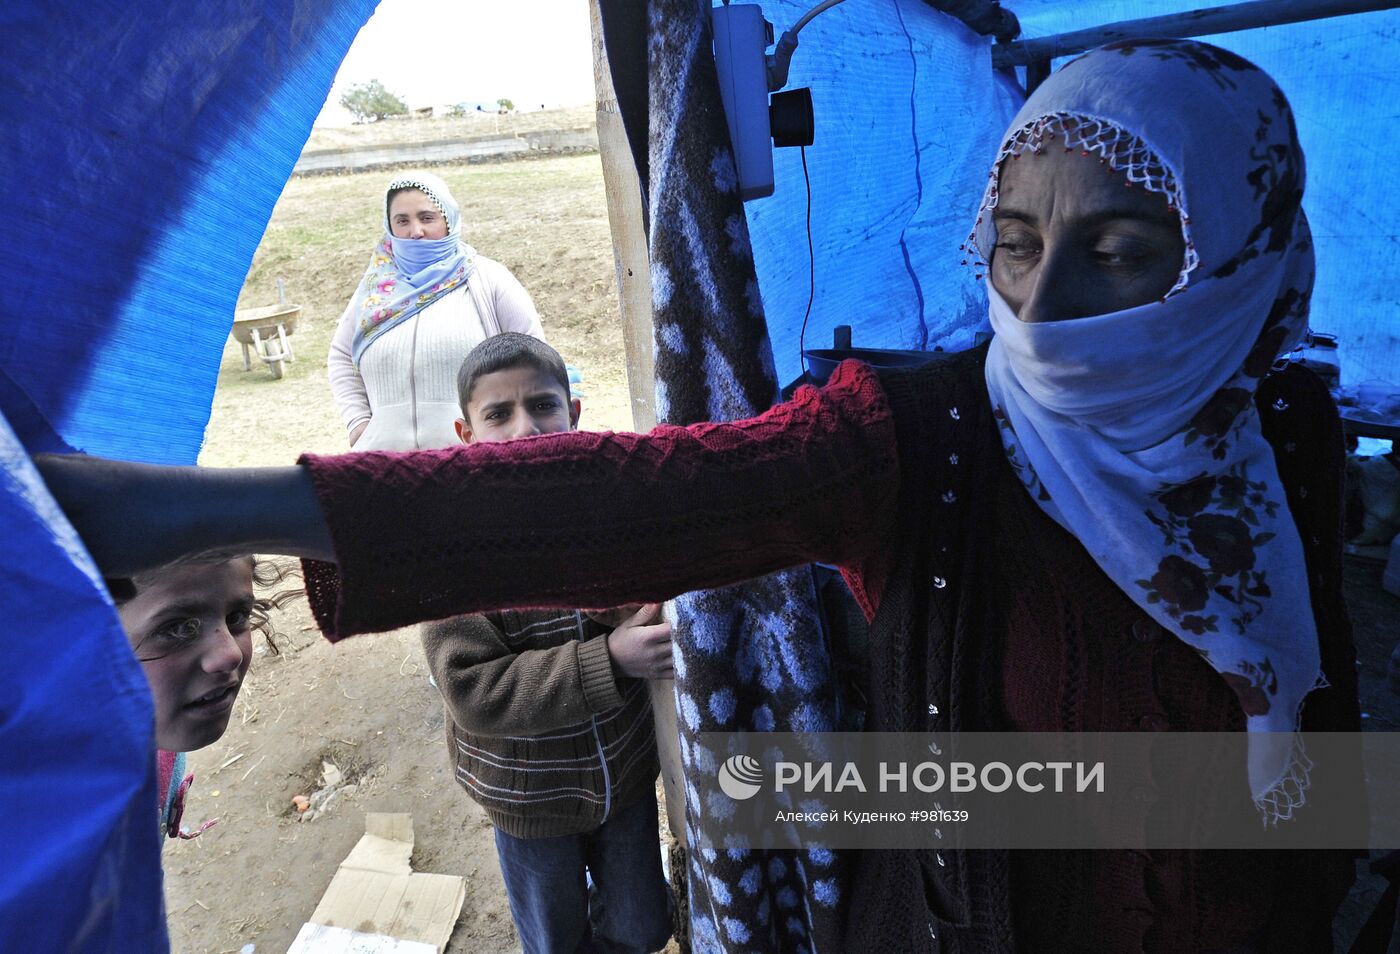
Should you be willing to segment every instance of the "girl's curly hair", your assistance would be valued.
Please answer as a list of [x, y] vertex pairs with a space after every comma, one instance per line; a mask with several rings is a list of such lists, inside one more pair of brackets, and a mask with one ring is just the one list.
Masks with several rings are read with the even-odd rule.
[[[306, 594], [301, 586], [293, 585], [256, 598], [252, 610], [252, 628], [262, 636], [272, 654], [281, 653], [276, 641], [278, 635], [271, 615]], [[261, 558], [254, 556], [252, 573], [255, 594], [283, 584], [289, 580], [300, 577], [300, 567], [295, 561]]]

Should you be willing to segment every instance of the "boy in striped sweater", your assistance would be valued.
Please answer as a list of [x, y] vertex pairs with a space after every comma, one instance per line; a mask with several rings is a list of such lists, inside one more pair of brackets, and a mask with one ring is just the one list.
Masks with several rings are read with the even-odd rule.
[[[572, 954], [576, 951], [650, 952], [663, 948], [671, 934], [670, 897], [661, 871], [655, 791], [658, 765], [646, 679], [671, 677], [670, 628], [653, 604], [590, 615], [574, 610], [507, 611], [459, 617], [428, 625], [421, 630], [429, 665], [446, 704], [449, 749], [458, 780], [494, 824], [500, 866], [516, 927], [526, 954]], [[565, 364], [550, 346], [523, 334], [493, 335], [471, 351], [458, 375], [462, 417], [456, 427], [463, 442], [497, 442], [576, 428], [580, 403], [571, 397]]]

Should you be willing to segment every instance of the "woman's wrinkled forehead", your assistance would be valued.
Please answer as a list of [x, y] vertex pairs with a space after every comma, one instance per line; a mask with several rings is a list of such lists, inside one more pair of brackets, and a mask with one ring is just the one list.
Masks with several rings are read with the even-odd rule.
[[[1159, 167], [1148, 189], [1166, 191], [1157, 184], [1168, 183], [1194, 243], [1201, 274], [1212, 274], [1248, 245], [1279, 211], [1300, 204], [1304, 175], [1303, 161], [1288, 101], [1268, 75], [1238, 55], [1207, 44], [1186, 40], [1121, 41], [1089, 52], [1052, 74], [1029, 98], [1010, 125], [997, 163], [1049, 117], [1074, 116], [1119, 131], [1123, 142], [1152, 157]], [[995, 194], [995, 168], [989, 195]]]

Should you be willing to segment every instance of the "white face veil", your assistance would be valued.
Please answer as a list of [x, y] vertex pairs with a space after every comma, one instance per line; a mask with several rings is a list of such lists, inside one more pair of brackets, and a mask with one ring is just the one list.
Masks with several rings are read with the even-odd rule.
[[1311, 237], [1301, 206], [1305, 170], [1289, 104], [1266, 73], [1232, 53], [1194, 41], [1124, 41], [1093, 51], [1056, 72], [1031, 96], [1007, 132], [969, 243], [985, 264], [997, 240], [993, 220], [1000, 165], [1007, 157], [1062, 147], [1096, 156], [1136, 185], [1165, 195], [1180, 217], [1186, 251], [1177, 282], [1160, 301], [1105, 315], [1051, 323], [1022, 323], [988, 281], [993, 340], [985, 367], [988, 389], [1008, 457], [1040, 508], [1077, 537], [1108, 576], [1156, 621], [1200, 652], [1237, 693], [1251, 731], [1249, 777], [1256, 803], [1269, 820], [1286, 819], [1305, 797], [1308, 762], [1293, 736], [1304, 695], [1321, 683], [1320, 655], [1301, 542], [1252, 398], [1275, 359], [1304, 337], [1314, 273]]

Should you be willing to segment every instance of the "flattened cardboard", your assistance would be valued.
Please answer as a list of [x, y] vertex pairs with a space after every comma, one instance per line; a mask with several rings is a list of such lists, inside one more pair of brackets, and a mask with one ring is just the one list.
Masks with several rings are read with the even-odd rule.
[[[395, 813], [366, 813], [366, 832], [340, 865], [302, 933], [309, 927], [342, 928], [371, 940], [375, 934], [392, 940], [421, 942], [433, 946], [439, 954], [443, 952], [465, 901], [465, 880], [459, 876], [412, 872], [410, 861], [414, 838], [411, 815]], [[410, 954], [407, 948], [366, 946], [310, 948], [300, 953], [295, 945], [289, 954], [379, 954], [383, 952]]]
[[433, 954], [437, 950], [433, 945], [415, 941], [402, 940], [375, 934], [368, 934], [337, 927], [329, 927], [308, 922], [303, 925], [287, 954]]

